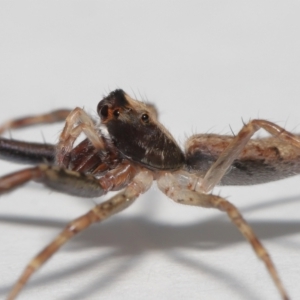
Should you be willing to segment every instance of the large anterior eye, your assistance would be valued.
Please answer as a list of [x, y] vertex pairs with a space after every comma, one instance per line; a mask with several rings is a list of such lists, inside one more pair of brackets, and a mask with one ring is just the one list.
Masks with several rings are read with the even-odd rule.
[[100, 117], [107, 118], [108, 114], [108, 105], [103, 105], [105, 106], [98, 106], [98, 113]]

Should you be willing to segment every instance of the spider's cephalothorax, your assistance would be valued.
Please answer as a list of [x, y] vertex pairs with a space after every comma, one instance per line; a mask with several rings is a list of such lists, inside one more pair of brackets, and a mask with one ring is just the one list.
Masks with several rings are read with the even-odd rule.
[[105, 126], [116, 147], [123, 155], [129, 159], [139, 163], [151, 169], [170, 170], [175, 170], [181, 168], [184, 162], [184, 157], [183, 153], [172, 136], [156, 119], [156, 112], [153, 107], [142, 102], [133, 99], [127, 95], [124, 91], [119, 89], [111, 93], [98, 104], [97, 110], [102, 122]]
[[[277, 125], [266, 120], [253, 120], [244, 126], [235, 137], [216, 135], [200, 134], [192, 136], [185, 144], [185, 156], [169, 132], [157, 121], [157, 113], [154, 106], [135, 100], [119, 89], [111, 93], [98, 104], [97, 111], [101, 119], [99, 125], [82, 108], [76, 108], [72, 111], [60, 110], [43, 115], [28, 117], [7, 122], [0, 129], [0, 134], [8, 129], [28, 126], [33, 124], [50, 123], [65, 120], [65, 125], [56, 145], [49, 145], [16, 141], [0, 137], [0, 158], [10, 160], [35, 164], [42, 164], [0, 177], [0, 193], [8, 192], [31, 180], [40, 182], [53, 189], [70, 194], [91, 197], [101, 196], [111, 191], [121, 191], [108, 200], [97, 205], [87, 213], [69, 223], [61, 233], [30, 262], [8, 296], [8, 300], [14, 300], [32, 274], [46, 262], [57, 250], [75, 235], [96, 222], [100, 222], [128, 207], [141, 194], [146, 192], [155, 179], [159, 190], [176, 202], [183, 204], [217, 209], [225, 212], [251, 245], [255, 252], [265, 265], [283, 299], [289, 299], [270, 256], [236, 207], [224, 198], [209, 193], [219, 183], [232, 185], [239, 184], [256, 184], [276, 180], [300, 173], [300, 138]], [[261, 128], [271, 134], [270, 138], [250, 140], [254, 133]], [[85, 133], [86, 139], [76, 145], [77, 140], [81, 133]]]

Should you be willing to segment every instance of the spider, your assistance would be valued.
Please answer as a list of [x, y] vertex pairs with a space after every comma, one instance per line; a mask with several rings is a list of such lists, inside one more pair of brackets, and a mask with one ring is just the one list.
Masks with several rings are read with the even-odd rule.
[[[9, 160], [29, 163], [35, 166], [0, 177], [0, 193], [9, 192], [29, 181], [37, 181], [53, 189], [73, 195], [87, 197], [99, 197], [111, 191], [121, 191], [108, 200], [97, 205], [87, 213], [69, 223], [59, 235], [31, 260], [7, 297], [8, 300], [15, 299], [32, 275], [62, 246], [74, 236], [94, 223], [102, 221], [130, 206], [140, 194], [145, 193], [155, 181], [162, 192], [177, 203], [209, 208], [215, 208], [226, 213], [231, 220], [248, 241], [259, 258], [263, 261], [281, 296], [285, 300], [290, 299], [279, 277], [273, 262], [267, 251], [236, 207], [224, 198], [210, 193], [216, 184], [231, 185], [250, 185], [277, 180], [300, 173], [300, 138], [277, 125], [266, 120], [256, 119], [244, 125], [236, 136], [227, 136], [211, 134], [195, 134], [187, 140], [183, 152], [172, 136], [157, 119], [157, 111], [153, 105], [144, 103], [132, 98], [119, 88], [100, 101], [97, 107], [100, 122], [93, 120], [81, 107], [71, 110], [58, 110], [43, 115], [26, 117], [7, 122], [0, 128], [0, 134], [9, 129], [45, 123], [51, 123], [65, 120], [65, 125], [56, 145], [32, 143], [0, 138], [0, 158]], [[254, 133], [262, 128], [270, 133], [271, 137], [259, 139], [251, 139]], [[82, 133], [87, 137], [75, 145]]]

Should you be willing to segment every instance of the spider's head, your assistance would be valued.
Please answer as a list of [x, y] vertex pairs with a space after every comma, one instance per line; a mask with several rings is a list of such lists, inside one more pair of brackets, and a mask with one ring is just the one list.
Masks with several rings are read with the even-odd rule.
[[141, 123], [148, 123], [150, 115], [153, 120], [157, 120], [157, 112], [154, 105], [150, 104], [146, 104], [137, 100], [130, 98], [123, 90], [119, 89], [112, 92], [106, 97], [98, 103], [97, 111], [101, 119], [102, 123], [106, 124], [109, 120], [116, 119], [129, 122], [133, 115], [135, 109], [134, 119], [140, 117]]
[[153, 105], [147, 104], [131, 98], [122, 90], [118, 89], [111, 93], [101, 101], [99, 103], [97, 109], [101, 122], [106, 128], [117, 149], [126, 157], [132, 160], [152, 169], [169, 170], [174, 170], [180, 168], [184, 161], [184, 156], [180, 148], [170, 133], [157, 121], [157, 111]]

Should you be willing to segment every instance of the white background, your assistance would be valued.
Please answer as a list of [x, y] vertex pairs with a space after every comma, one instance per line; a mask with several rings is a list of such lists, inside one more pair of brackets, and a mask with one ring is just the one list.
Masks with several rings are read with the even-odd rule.
[[[300, 82], [300, 1], [153, 1], [0, 1], [0, 122], [28, 114], [36, 114], [63, 107], [83, 107], [95, 117], [97, 102], [111, 90], [121, 87], [132, 96], [151, 101], [159, 108], [161, 120], [183, 146], [185, 138], [195, 132], [230, 134], [230, 125], [235, 133], [241, 128], [243, 121], [259, 117], [273, 121], [292, 131], [299, 132]], [[217, 211], [181, 206], [167, 199], [154, 187], [125, 212], [101, 224], [95, 225], [62, 248], [32, 279], [19, 299], [248, 299], [281, 299], [262, 263], [258, 261], [249, 245], [225, 216]], [[94, 203], [91, 199], [75, 198], [50, 191], [33, 183], [0, 198], [0, 296], [2, 300], [29, 260], [59, 233], [65, 224], [93, 207]], [[299, 176], [278, 182], [250, 187], [221, 187], [214, 190], [238, 206], [271, 254], [286, 287], [292, 299], [300, 299], [300, 186]], [[12, 136], [18, 139], [56, 143], [62, 124], [53, 126], [13, 131]], [[22, 168], [18, 165], [1, 161], [1, 175]]]

